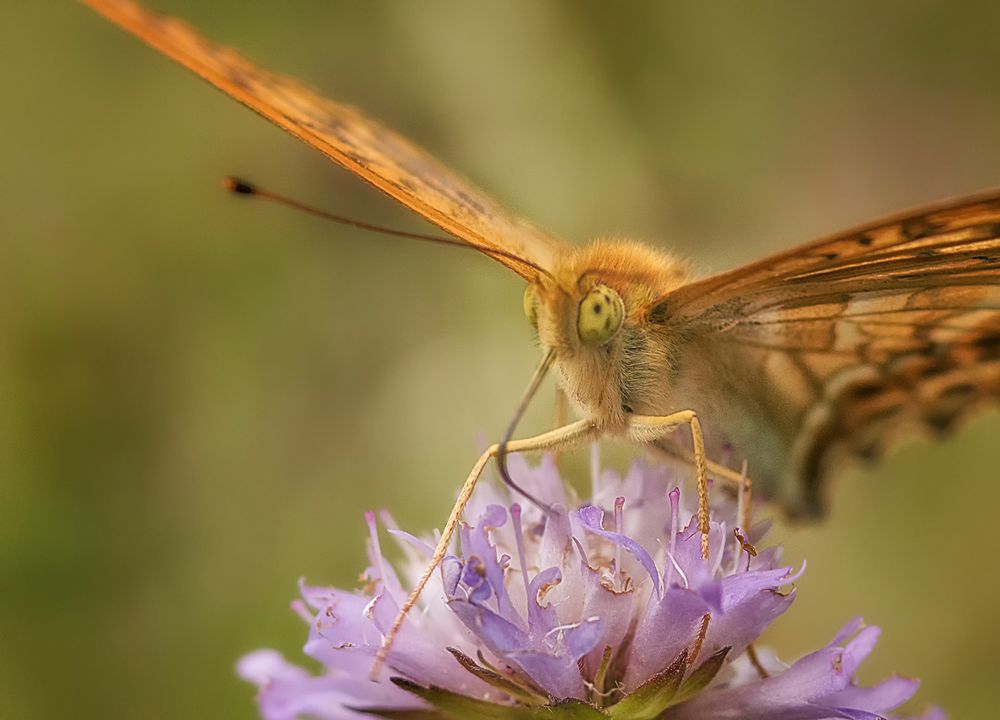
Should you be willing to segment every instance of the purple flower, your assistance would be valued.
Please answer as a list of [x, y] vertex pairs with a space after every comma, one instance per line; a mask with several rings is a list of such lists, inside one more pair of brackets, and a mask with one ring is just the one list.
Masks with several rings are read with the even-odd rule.
[[[518, 484], [559, 512], [549, 517], [532, 505], [512, 504], [505, 491], [483, 482], [470, 502], [459, 535], [460, 552], [446, 558], [398, 636], [377, 683], [369, 679], [374, 657], [403, 600], [431, 556], [431, 543], [398, 529], [386, 513], [381, 519], [405, 555], [401, 576], [383, 557], [374, 515], [367, 514], [370, 536], [365, 587], [357, 592], [301, 585], [302, 600], [293, 605], [310, 626], [305, 652], [324, 668], [318, 676], [286, 661], [276, 651], [260, 650], [239, 660], [239, 674], [259, 687], [260, 714], [266, 719], [391, 717], [396, 718], [608, 718], [628, 720], [728, 718], [782, 720], [876, 720], [908, 700], [917, 689], [917, 681], [895, 676], [867, 689], [856, 685], [852, 677], [877, 640], [879, 630], [853, 619], [828, 645], [786, 666], [771, 652], [752, 645], [763, 630], [792, 604], [801, 570], [780, 565], [781, 548], [755, 549], [767, 527], [735, 528], [736, 504], [714, 492], [707, 561], [702, 558], [694, 497], [682, 497], [665, 469], [635, 465], [624, 478], [608, 470], [595, 480], [594, 496], [584, 505], [569, 495], [550, 458], [533, 468], [514, 456], [509, 466]], [[924, 720], [945, 717], [934, 709]]]

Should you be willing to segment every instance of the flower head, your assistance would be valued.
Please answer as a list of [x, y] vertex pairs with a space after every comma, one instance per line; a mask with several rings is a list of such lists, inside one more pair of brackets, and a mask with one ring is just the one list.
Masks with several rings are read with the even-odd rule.
[[[767, 527], [736, 528], [734, 502], [713, 497], [708, 560], [702, 558], [694, 498], [682, 497], [666, 469], [635, 465], [623, 478], [608, 470], [599, 477], [590, 502], [582, 505], [570, 496], [550, 458], [535, 468], [512, 456], [511, 469], [519, 485], [559, 512], [548, 516], [532, 505], [512, 502], [505, 492], [484, 483], [469, 502], [456, 553], [447, 557], [396, 639], [378, 683], [368, 680], [374, 657], [406, 594], [431, 556], [431, 543], [398, 529], [386, 514], [387, 531], [404, 550], [403, 581], [383, 556], [374, 516], [367, 515], [370, 536], [365, 588], [357, 592], [301, 585], [302, 600], [293, 605], [311, 627], [304, 651], [325, 668], [318, 676], [289, 663], [274, 651], [261, 650], [240, 659], [239, 674], [259, 686], [261, 714], [269, 720], [297, 718], [413, 717], [610, 718], [625, 720], [729, 718], [783, 720], [878, 719], [910, 698], [917, 688], [917, 681], [895, 676], [869, 689], [854, 684], [854, 672], [873, 647], [880, 631], [854, 619], [826, 646], [788, 666], [751, 644], [795, 599], [794, 583], [804, 571], [780, 564], [781, 548], [755, 549]], [[934, 710], [926, 719], [944, 717]]]

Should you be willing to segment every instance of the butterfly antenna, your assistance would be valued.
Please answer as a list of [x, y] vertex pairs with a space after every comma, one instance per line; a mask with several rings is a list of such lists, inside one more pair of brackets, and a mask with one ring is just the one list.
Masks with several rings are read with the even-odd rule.
[[224, 178], [223, 187], [234, 194], [268, 200], [319, 218], [373, 232], [479, 251], [495, 259], [506, 258], [531, 268], [551, 278], [551, 273], [534, 263], [515, 254], [496, 248], [478, 245], [451, 237], [433, 235], [385, 227], [353, 219], [323, 210], [296, 200], [262, 188], [248, 181], [232, 176]]
[[551, 349], [541, 361], [534, 373], [528, 387], [524, 393], [499, 445], [496, 458], [500, 476], [506, 485], [524, 497], [540, 509], [547, 515], [555, 517], [556, 513], [551, 506], [539, 500], [518, 485], [510, 476], [506, 461], [507, 457], [506, 447], [512, 438], [516, 428], [532, 398], [535, 394], [545, 374], [550, 367], [554, 359], [554, 353]]

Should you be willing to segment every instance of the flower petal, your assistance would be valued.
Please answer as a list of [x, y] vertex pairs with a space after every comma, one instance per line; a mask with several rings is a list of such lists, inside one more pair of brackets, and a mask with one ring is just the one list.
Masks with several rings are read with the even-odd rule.
[[629, 536], [603, 529], [603, 510], [592, 505], [581, 507], [575, 514], [581, 524], [589, 531], [607, 539], [620, 546], [627, 551], [643, 566], [650, 578], [657, 598], [661, 596], [660, 576], [655, 564], [647, 551]]
[[640, 621], [633, 636], [623, 681], [623, 690], [629, 693], [656, 673], [666, 667], [685, 649], [689, 646], [698, 634], [704, 616], [710, 612], [710, 608], [698, 593], [678, 587], [672, 587], [659, 602], [650, 602], [644, 616]]
[[875, 712], [885, 712], [895, 709], [910, 699], [918, 689], [920, 683], [916, 680], [899, 676], [892, 676], [874, 686], [867, 688], [852, 685], [844, 690], [824, 698], [823, 703], [832, 707], [848, 707], [869, 710]]

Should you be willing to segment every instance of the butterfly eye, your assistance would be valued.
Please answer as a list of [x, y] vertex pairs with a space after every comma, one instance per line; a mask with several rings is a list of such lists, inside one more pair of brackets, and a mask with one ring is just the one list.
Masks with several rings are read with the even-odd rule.
[[538, 297], [537, 286], [533, 283], [529, 283], [525, 289], [523, 297], [523, 310], [531, 325], [537, 328], [537, 307]]
[[597, 285], [587, 294], [581, 302], [578, 310], [578, 333], [581, 340], [587, 344], [600, 345], [610, 340], [618, 331], [623, 323], [624, 315], [624, 304], [618, 293], [610, 287], [603, 285]]

